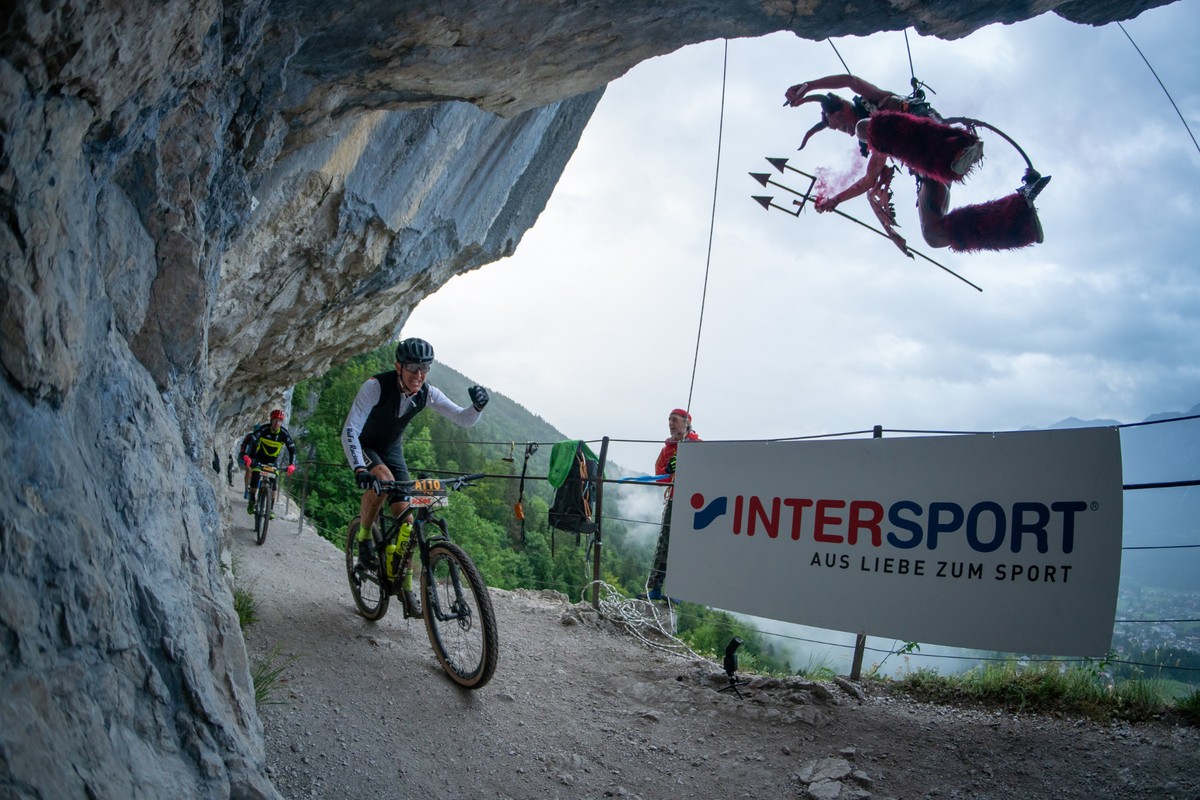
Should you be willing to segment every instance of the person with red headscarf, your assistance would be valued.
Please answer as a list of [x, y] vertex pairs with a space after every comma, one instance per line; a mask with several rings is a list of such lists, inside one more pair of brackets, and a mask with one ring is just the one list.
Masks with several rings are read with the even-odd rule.
[[[953, 251], [1000, 250], [1017, 248], [1043, 242], [1043, 235], [1033, 202], [1050, 178], [1028, 169], [1019, 188], [1005, 198], [949, 211], [950, 183], [961, 182], [982, 158], [982, 142], [972, 130], [947, 123], [920, 97], [904, 98], [851, 75], [833, 75], [794, 85], [785, 90], [786, 104], [795, 107], [810, 102], [820, 103], [823, 118], [805, 134], [800, 150], [814, 133], [830, 128], [858, 138], [863, 155], [868, 158], [866, 173], [851, 185], [834, 194], [818, 198], [814, 205], [819, 213], [830, 211], [845, 201], [869, 193], [890, 196], [891, 167], [886, 164], [891, 157], [917, 175], [918, 189], [917, 205], [924, 239], [933, 248], [950, 247]], [[832, 93], [813, 93], [842, 87], [857, 93], [852, 102]]]
[[681, 441], [702, 441], [692, 428], [692, 416], [686, 409], [676, 408], [671, 411], [668, 417], [669, 436], [665, 441], [656, 461], [655, 474], [661, 476], [659, 482], [668, 484], [665, 491], [661, 528], [647, 584], [647, 592], [638, 598], [654, 601], [664, 599], [663, 588], [666, 575], [671, 513], [673, 496], [673, 480], [676, 467], [677, 448]]

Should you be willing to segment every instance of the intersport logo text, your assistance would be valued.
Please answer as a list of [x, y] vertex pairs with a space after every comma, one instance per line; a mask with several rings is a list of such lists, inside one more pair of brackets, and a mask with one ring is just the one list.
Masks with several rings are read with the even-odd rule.
[[693, 530], [704, 530], [719, 520], [728, 521], [730, 534], [774, 538], [806, 539], [823, 544], [841, 544], [904, 549], [924, 548], [935, 551], [953, 536], [963, 540], [974, 552], [992, 553], [1006, 546], [1014, 554], [1031, 545], [1040, 553], [1057, 552], [1069, 555], [1074, 549], [1077, 515], [1088, 510], [1090, 504], [1076, 499], [1051, 502], [1021, 501], [1006, 504], [985, 500], [967, 507], [952, 501], [934, 501], [924, 505], [912, 500], [899, 500], [886, 507], [878, 501], [822, 498], [737, 496], [720, 496], [708, 501], [698, 492], [689, 499], [693, 512]]

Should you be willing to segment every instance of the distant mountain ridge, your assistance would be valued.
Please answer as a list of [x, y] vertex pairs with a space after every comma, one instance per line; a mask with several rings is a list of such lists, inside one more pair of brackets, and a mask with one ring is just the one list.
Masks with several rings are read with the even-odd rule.
[[[491, 398], [487, 410], [473, 430], [472, 440], [496, 443], [489, 450], [507, 458], [510, 451], [518, 467], [523, 464], [526, 445], [531, 442], [539, 444], [539, 449], [529, 460], [529, 475], [548, 473], [551, 444], [576, 438], [562, 432], [539, 415], [491, 387], [487, 387]], [[466, 404], [468, 397], [467, 388], [477, 382], [439, 360], [429, 374], [428, 382], [444, 392], [457, 403]], [[625, 477], [633, 473], [613, 461], [606, 463], [605, 475], [611, 478]], [[589, 441], [592, 451], [599, 453], [599, 444]]]
[[[1045, 427], [1049, 429], [1056, 429], [1090, 427], [1106, 427], [1127, 424], [1113, 419], [1100, 419], [1084, 420], [1071, 416]], [[1153, 422], [1187, 416], [1200, 415], [1200, 403], [1196, 403], [1190, 410], [1181, 412], [1158, 412], [1147, 417], [1141, 422]], [[1033, 426], [1026, 426], [1023, 430], [1037, 429]]]
[[[1063, 428], [1101, 428], [1120, 425], [1127, 425], [1127, 423], [1116, 420], [1080, 420], [1078, 416], [1068, 416], [1066, 420], [1061, 420], [1048, 427], [1052, 429]], [[1160, 411], [1160, 413], [1148, 416], [1141, 422], [1157, 422], [1161, 420], [1171, 420], [1181, 416], [1191, 416], [1200, 414], [1200, 403], [1196, 403], [1189, 411]]]

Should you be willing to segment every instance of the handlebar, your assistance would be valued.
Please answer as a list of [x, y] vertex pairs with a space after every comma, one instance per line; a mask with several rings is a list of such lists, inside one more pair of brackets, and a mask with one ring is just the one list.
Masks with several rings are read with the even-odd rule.
[[435, 492], [440, 489], [448, 491], [460, 491], [472, 485], [474, 481], [487, 477], [487, 473], [472, 473], [444, 480], [432, 478], [403, 481], [380, 481], [377, 493], [382, 494], [386, 492], [417, 493], [417, 494]]

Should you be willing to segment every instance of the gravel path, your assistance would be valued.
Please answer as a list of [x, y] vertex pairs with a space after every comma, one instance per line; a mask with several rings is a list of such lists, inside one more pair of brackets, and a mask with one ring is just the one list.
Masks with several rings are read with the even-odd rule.
[[286, 798], [640, 798], [647, 800], [726, 798], [1017, 798], [1200, 800], [1200, 732], [1163, 725], [1108, 725], [940, 707], [857, 695], [850, 684], [756, 678], [737, 695], [716, 691], [728, 683], [722, 667], [656, 649], [557, 593], [491, 590], [500, 632], [500, 663], [490, 684], [474, 693], [456, 688], [438, 666], [420, 620], [404, 621], [395, 604], [384, 619], [371, 624], [357, 615], [348, 589], [342, 552], [306, 528], [299, 533], [295, 512], [274, 521], [265, 545], [257, 547], [240, 492], [228, 491], [227, 518], [233, 534], [238, 584], [254, 594], [258, 619], [245, 633], [251, 658], [292, 659], [261, 713], [266, 733], [269, 775]]

